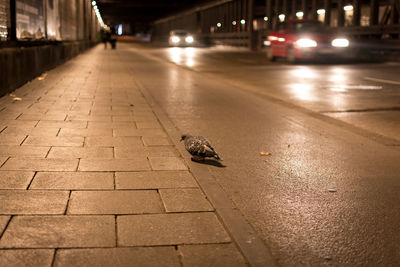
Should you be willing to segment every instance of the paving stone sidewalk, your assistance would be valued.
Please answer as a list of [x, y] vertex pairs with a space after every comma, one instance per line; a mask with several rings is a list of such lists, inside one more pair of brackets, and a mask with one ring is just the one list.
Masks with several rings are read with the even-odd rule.
[[246, 262], [200, 188], [139, 89], [135, 84], [135, 74], [130, 71], [127, 62], [120, 59], [122, 52], [106, 50], [99, 46], [48, 72], [44, 79], [35, 79], [9, 95], [0, 98], [0, 266], [246, 266]]

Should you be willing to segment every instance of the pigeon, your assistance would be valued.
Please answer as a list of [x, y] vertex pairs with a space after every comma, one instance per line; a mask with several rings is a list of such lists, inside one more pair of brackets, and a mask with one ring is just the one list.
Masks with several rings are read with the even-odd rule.
[[185, 149], [194, 157], [190, 158], [194, 161], [198, 161], [205, 160], [206, 157], [213, 158], [217, 160], [222, 160], [211, 145], [207, 139], [202, 136], [193, 136], [186, 134], [185, 134], [181, 136], [181, 140], [179, 141], [184, 141]]

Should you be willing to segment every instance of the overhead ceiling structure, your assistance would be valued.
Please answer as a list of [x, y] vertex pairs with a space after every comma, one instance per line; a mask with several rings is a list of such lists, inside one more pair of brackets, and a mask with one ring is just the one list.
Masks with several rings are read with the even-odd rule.
[[196, 6], [205, 4], [214, 1], [212, 0], [96, 0], [97, 4], [99, 8], [104, 21], [108, 25], [127, 24], [131, 25], [133, 32], [145, 32], [149, 30], [151, 23], [158, 19], [192, 8]]

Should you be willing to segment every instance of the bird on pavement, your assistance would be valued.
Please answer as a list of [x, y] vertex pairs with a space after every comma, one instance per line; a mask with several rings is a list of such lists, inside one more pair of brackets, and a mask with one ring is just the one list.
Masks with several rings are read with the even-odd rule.
[[217, 160], [222, 160], [211, 145], [207, 139], [202, 136], [192, 136], [187, 134], [183, 134], [180, 141], [184, 141], [184, 145], [186, 150], [192, 155], [192, 160], [195, 161], [202, 161], [206, 159], [207, 157], [216, 159]]

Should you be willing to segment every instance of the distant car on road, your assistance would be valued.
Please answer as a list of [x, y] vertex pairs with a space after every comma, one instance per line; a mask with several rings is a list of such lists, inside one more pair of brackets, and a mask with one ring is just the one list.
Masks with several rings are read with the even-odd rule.
[[348, 50], [350, 44], [348, 39], [342, 36], [337, 35], [333, 30], [319, 21], [315, 20], [306, 20], [292, 19], [278, 24], [276, 30], [269, 33], [264, 43], [267, 47], [267, 55], [269, 60], [272, 61], [279, 57], [286, 58], [289, 62], [294, 63], [303, 59], [318, 59], [319, 57], [330, 56], [340, 56], [345, 54]]
[[194, 44], [195, 40], [193, 34], [185, 30], [172, 30], [171, 32], [170, 30], [169, 41], [169, 45], [174, 46], [191, 46]]

